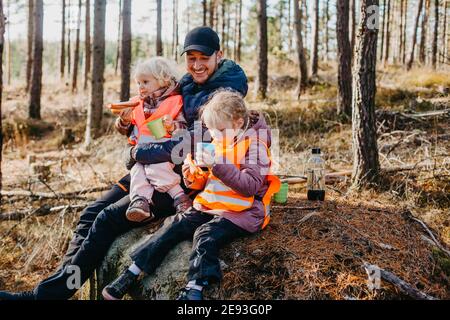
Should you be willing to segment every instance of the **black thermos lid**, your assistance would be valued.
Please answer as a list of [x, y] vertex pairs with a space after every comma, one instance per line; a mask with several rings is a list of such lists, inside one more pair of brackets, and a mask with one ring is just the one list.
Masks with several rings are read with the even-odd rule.
[[320, 148], [312, 148], [312, 154], [320, 154], [321, 152]]

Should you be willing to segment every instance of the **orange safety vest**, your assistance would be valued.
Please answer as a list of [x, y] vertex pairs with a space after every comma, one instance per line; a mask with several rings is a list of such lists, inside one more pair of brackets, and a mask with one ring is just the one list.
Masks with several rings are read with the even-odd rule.
[[[181, 95], [176, 95], [165, 98], [160, 105], [150, 117], [146, 119], [144, 112], [144, 100], [137, 97], [131, 100], [139, 99], [139, 105], [134, 108], [133, 113], [133, 118], [134, 130], [137, 141], [135, 141], [129, 138], [129, 144], [135, 145], [139, 140], [143, 136], [152, 136], [151, 132], [147, 126], [147, 123], [162, 117], [166, 115], [170, 115], [173, 120], [177, 118], [182, 109], [183, 103]], [[172, 136], [168, 133], [164, 138], [169, 138]]]
[[[224, 210], [238, 213], [251, 208], [255, 199], [255, 196], [247, 197], [243, 196], [224, 184], [220, 179], [214, 176], [210, 170], [209, 175], [204, 190], [196, 196], [193, 203], [198, 203], [210, 210]], [[241, 161], [245, 156], [250, 146], [251, 142], [251, 138], [247, 138], [238, 143], [231, 149], [222, 149], [216, 145], [216, 151], [222, 154], [233, 164], [239, 169]], [[281, 184], [279, 178], [271, 173], [266, 177], [269, 183], [269, 187], [262, 199], [258, 199], [263, 202], [265, 215], [262, 230], [266, 227], [270, 220], [270, 204], [272, 196], [279, 191]], [[270, 158], [270, 151], [266, 144], [264, 144], [266, 148]]]

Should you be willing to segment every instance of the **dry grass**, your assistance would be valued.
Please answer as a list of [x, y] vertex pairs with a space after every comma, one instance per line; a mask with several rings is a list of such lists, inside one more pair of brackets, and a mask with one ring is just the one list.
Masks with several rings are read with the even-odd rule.
[[[427, 120], [427, 125], [414, 124], [401, 130], [391, 125], [380, 126], [379, 145], [381, 166], [388, 167], [431, 160], [433, 170], [400, 172], [385, 178], [382, 188], [357, 194], [349, 193], [349, 180], [328, 187], [328, 200], [321, 205], [308, 203], [304, 198], [305, 190], [303, 185], [291, 186], [289, 206], [307, 207], [318, 206], [316, 211], [276, 208], [270, 228], [261, 235], [265, 244], [263, 249], [259, 236], [237, 242], [227, 249], [224, 258], [230, 269], [225, 271], [225, 280], [219, 294], [226, 298], [256, 298], [305, 299], [390, 299], [403, 297], [392, 286], [384, 285], [381, 291], [372, 292], [367, 289], [365, 272], [361, 267], [361, 259], [392, 271], [421, 290], [435, 296], [448, 299], [450, 262], [421, 239], [423, 231], [400, 213], [409, 211], [432, 227], [443, 242], [450, 246], [449, 177], [444, 164], [450, 153], [450, 141], [437, 138], [449, 130], [447, 121], [437, 117]], [[19, 188], [48, 192], [50, 188], [59, 192], [110, 184], [125, 174], [121, 153], [127, 141], [112, 130], [113, 118], [106, 114], [104, 125], [108, 134], [96, 141], [88, 154], [79, 147], [83, 137], [88, 95], [81, 91], [72, 97], [67, 86], [55, 80], [45, 85], [42, 107], [44, 122], [30, 123], [22, 120], [26, 114], [26, 97], [22, 88], [6, 88], [5, 101], [7, 120], [3, 167], [4, 189]], [[270, 69], [276, 71], [270, 83], [270, 99], [261, 102], [253, 97], [253, 82], [246, 100], [250, 108], [264, 111], [272, 127], [280, 129], [280, 161], [282, 173], [288, 175], [301, 175], [311, 147], [318, 146], [323, 150], [327, 171], [350, 169], [352, 165], [351, 138], [351, 124], [336, 116], [335, 103], [336, 87], [332, 84], [336, 73], [332, 65], [321, 65], [320, 80], [298, 102], [294, 98], [295, 77], [284, 77], [292, 74], [292, 65], [272, 63]], [[20, 222], [0, 222], [0, 289], [29, 289], [57, 267], [79, 216], [80, 209], [43, 217], [31, 217]], [[448, 85], [448, 74], [435, 73], [419, 78], [420, 70], [405, 74], [396, 67], [380, 71], [377, 105], [383, 109], [407, 112], [448, 108], [449, 98], [437, 93], [435, 88]], [[57, 161], [47, 186], [30, 176], [26, 156], [31, 153], [38, 154], [42, 161]], [[4, 199], [1, 212], [36, 208], [45, 204], [53, 206], [81, 201], [32, 200], [21, 198]], [[107, 74], [105, 101], [114, 101], [118, 98], [119, 79]], [[74, 144], [63, 145], [59, 140], [61, 127], [72, 126], [76, 138]], [[399, 249], [385, 251], [376, 246], [379, 241]], [[310, 212], [318, 213], [301, 225], [297, 222]], [[405, 84], [410, 77], [417, 83]], [[425, 94], [421, 87], [433, 89]], [[245, 65], [246, 71], [252, 70], [251, 65]]]

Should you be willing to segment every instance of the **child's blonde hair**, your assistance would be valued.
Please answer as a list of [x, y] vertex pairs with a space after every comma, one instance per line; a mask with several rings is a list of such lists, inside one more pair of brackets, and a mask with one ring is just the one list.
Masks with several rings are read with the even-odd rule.
[[234, 121], [243, 118], [246, 124], [248, 122], [249, 114], [242, 95], [238, 92], [227, 89], [220, 89], [213, 94], [205, 105], [200, 110], [201, 119], [208, 128], [217, 128], [219, 123], [226, 121]]
[[136, 78], [140, 76], [151, 76], [156, 79], [161, 87], [168, 85], [172, 81], [177, 81], [177, 74], [176, 69], [173, 62], [163, 57], [154, 57], [147, 60], [142, 61], [138, 62], [134, 69], [134, 77]]

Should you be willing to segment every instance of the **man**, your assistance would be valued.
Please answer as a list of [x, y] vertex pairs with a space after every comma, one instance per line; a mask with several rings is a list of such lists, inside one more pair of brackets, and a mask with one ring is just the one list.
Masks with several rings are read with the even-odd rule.
[[[79, 276], [80, 284], [84, 283], [101, 263], [113, 241], [119, 236], [134, 228], [144, 226], [145, 224], [128, 221], [125, 214], [130, 202], [128, 194], [129, 192], [130, 176], [128, 175], [121, 179], [106, 193], [82, 212], [73, 237], [61, 265], [53, 275], [39, 283], [33, 291], [16, 293], [0, 291], [0, 300], [37, 300], [70, 299], [79, 288], [70, 285], [74, 276]], [[131, 148], [127, 160], [128, 167], [135, 161], [145, 164], [157, 163], [171, 161], [172, 150], [181, 143], [190, 147], [192, 143], [191, 138], [194, 133], [194, 123], [198, 118], [198, 110], [207, 100], [214, 91], [220, 88], [230, 88], [239, 92], [245, 96], [248, 89], [246, 76], [243, 70], [231, 60], [223, 59], [219, 38], [216, 32], [207, 27], [200, 27], [192, 30], [186, 35], [183, 52], [188, 73], [181, 79], [180, 86], [183, 98], [183, 112], [188, 125], [190, 136], [185, 135], [179, 140], [171, 140], [161, 144], [139, 145]], [[171, 197], [166, 194], [155, 192], [152, 198], [153, 202], [152, 211], [158, 219], [175, 214]]]

